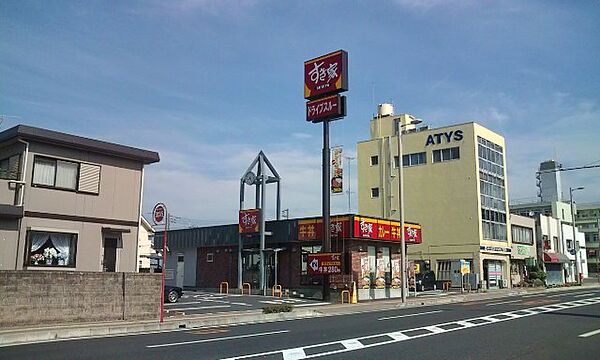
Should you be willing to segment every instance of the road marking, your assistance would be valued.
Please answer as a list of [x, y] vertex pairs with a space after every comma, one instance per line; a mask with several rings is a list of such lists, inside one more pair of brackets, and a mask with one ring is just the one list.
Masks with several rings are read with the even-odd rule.
[[[341, 353], [406, 341], [413, 339], [481, 326], [532, 316], [544, 313], [559, 311], [563, 308], [571, 308], [600, 303], [600, 297], [585, 299], [589, 302], [584, 304], [579, 301], [561, 303], [556, 305], [561, 308], [537, 307], [506, 312], [474, 318], [448, 322], [444, 323], [387, 333], [383, 333], [360, 337], [310, 345], [287, 349], [276, 350], [260, 353], [249, 354], [227, 358], [226, 360], [254, 358], [271, 355], [284, 354], [294, 354], [294, 357], [284, 357], [284, 359], [305, 359], [319, 357]], [[306, 355], [307, 350], [326, 347], [333, 345], [341, 345], [342, 349], [319, 352]], [[579, 336], [590, 336], [600, 333], [600, 329], [589, 333], [583, 334]], [[374, 340], [388, 337], [391, 340], [387, 340], [372, 342]], [[496, 318], [491, 321], [490, 317]], [[368, 344], [363, 343], [368, 340]]]
[[197, 307], [179, 308], [175, 308], [168, 310], [171, 311], [175, 311], [194, 310], [210, 309], [219, 308], [227, 308], [232, 307], [229, 305], [217, 305], [213, 306], [203, 306]]
[[509, 301], [499, 302], [488, 304], [485, 306], [493, 306], [505, 304], [512, 303], [520, 302], [523, 300], [513, 300]]
[[437, 310], [433, 311], [429, 311], [425, 312], [408, 314], [400, 315], [397, 316], [383, 317], [376, 320], [382, 321], [380, 320], [387, 320], [401, 318], [406, 317], [410, 317], [424, 315], [442, 312], [444, 310]]
[[307, 356], [306, 355], [303, 349], [296, 349], [298, 348], [294, 349], [285, 350], [282, 352], [283, 358], [285, 360], [292, 360], [303, 359]]
[[600, 329], [593, 331], [579, 335], [579, 337], [585, 338], [599, 334], [600, 334]]
[[583, 293], [585, 294], [574, 295], [574, 297], [582, 297], [586, 296], [595, 295], [595, 293]]
[[237, 302], [231, 302], [232, 305], [245, 306], [251, 306], [249, 307], [253, 306], [253, 305], [245, 303]]
[[165, 306], [167, 307], [178, 306], [182, 306], [196, 304], [201, 304], [206, 302], [203, 300], [200, 301], [189, 301], [174, 303], [166, 303]]
[[293, 306], [295, 307], [302, 307], [315, 306], [330, 305], [330, 303], [326, 302], [319, 302], [315, 303], [311, 303], [299, 304]]
[[271, 335], [285, 333], [289, 332], [291, 330], [279, 330], [281, 331], [276, 331], [260, 333], [232, 336], [227, 337], [206, 339], [191, 341], [181, 342], [175, 343], [171, 343], [152, 345], [147, 345], [146, 348], [154, 348], [174, 346], [202, 343], [203, 343], [229, 340], [247, 338]]

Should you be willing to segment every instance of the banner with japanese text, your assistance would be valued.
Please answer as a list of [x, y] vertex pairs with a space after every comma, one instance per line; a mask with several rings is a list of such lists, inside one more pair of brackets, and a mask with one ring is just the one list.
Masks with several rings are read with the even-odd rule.
[[331, 172], [332, 176], [331, 181], [331, 194], [341, 194], [343, 191], [343, 166], [342, 162], [343, 148], [340, 146], [332, 148], [331, 159]]

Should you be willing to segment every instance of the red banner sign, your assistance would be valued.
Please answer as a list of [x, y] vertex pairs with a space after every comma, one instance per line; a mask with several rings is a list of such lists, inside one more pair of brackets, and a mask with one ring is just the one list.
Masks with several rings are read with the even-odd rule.
[[307, 254], [307, 273], [312, 275], [331, 274], [341, 274], [342, 270], [342, 257], [340, 253], [320, 253], [316, 254]]
[[[367, 238], [376, 240], [393, 241], [400, 241], [400, 223], [392, 221], [361, 217], [354, 217], [354, 237], [359, 238]], [[417, 224], [404, 223], [404, 234], [406, 243], [411, 244], [418, 244], [422, 243], [421, 230], [421, 226]]]
[[259, 232], [259, 225], [260, 209], [249, 209], [247, 210], [240, 210], [239, 215], [239, 233], [255, 233]]
[[[317, 219], [298, 220], [298, 225], [297, 229], [298, 233], [298, 240], [302, 241], [311, 240], [321, 240], [323, 237], [323, 223], [321, 218], [315, 218]], [[331, 217], [330, 222], [331, 236], [337, 238], [346, 238], [350, 237], [350, 218], [346, 216], [341, 217]]]
[[345, 96], [334, 95], [319, 99], [306, 102], [306, 120], [310, 122], [316, 123], [328, 120], [340, 119], [346, 115], [345, 106]]
[[341, 50], [304, 62], [304, 95], [305, 99], [314, 99], [322, 96], [340, 93], [348, 90], [348, 56], [345, 50]]

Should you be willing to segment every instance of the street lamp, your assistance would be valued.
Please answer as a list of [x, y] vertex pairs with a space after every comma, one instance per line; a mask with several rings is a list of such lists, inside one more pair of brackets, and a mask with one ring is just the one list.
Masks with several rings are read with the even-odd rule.
[[406, 245], [404, 231], [404, 211], [403, 166], [403, 155], [401, 138], [402, 140], [402, 127], [410, 125], [417, 125], [423, 121], [419, 119], [413, 118], [410, 123], [404, 124], [398, 118], [398, 139], [397, 143], [398, 147], [398, 179], [399, 193], [400, 229], [401, 251], [401, 262], [402, 284], [401, 295], [402, 303], [406, 303], [407, 292], [406, 253]]
[[570, 186], [569, 190], [570, 196], [570, 203], [572, 222], [573, 244], [575, 251], [576, 273], [577, 278], [576, 278], [578, 283], [581, 284], [580, 270], [579, 255], [579, 250], [577, 245], [576, 234], [575, 221], [575, 217], [573, 201], [573, 191], [584, 190], [584, 187], [571, 188]]

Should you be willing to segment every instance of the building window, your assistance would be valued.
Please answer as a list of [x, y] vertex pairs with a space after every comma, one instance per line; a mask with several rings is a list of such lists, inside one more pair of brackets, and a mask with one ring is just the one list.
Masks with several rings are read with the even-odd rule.
[[512, 241], [515, 243], [525, 244], [532, 245], [533, 243], [533, 229], [519, 226], [515, 225], [513, 225], [512, 227], [511, 225]]
[[436, 163], [441, 162], [448, 161], [460, 158], [460, 154], [459, 147], [452, 147], [454, 148], [450, 148], [435, 150], [433, 150], [433, 162]]
[[33, 180], [33, 185], [39, 185], [58, 188], [61, 189], [76, 190], [79, 164], [74, 162], [59, 160], [36, 156], [34, 161]]
[[214, 260], [214, 254], [212, 253], [207, 253], [206, 260], [207, 263], [212, 263]]
[[[419, 165], [424, 164], [426, 164], [426, 154], [425, 152], [421, 152], [419, 153], [409, 154], [403, 155], [402, 162], [403, 160], [403, 167], [407, 167]], [[394, 156], [394, 165], [397, 169], [399, 166], [399, 158], [398, 156]]]
[[437, 261], [437, 280], [440, 281], [451, 280], [451, 261], [447, 261], [445, 260], [443, 261]]
[[379, 188], [377, 187], [375, 188], [371, 188], [371, 198], [378, 198], [379, 196]]
[[48, 187], [94, 194], [99, 194], [100, 174], [100, 166], [96, 165], [36, 156], [34, 159], [32, 186], [38, 186]]
[[20, 155], [14, 155], [0, 160], [0, 179], [13, 180], [18, 180], [20, 175], [19, 173], [20, 165]]
[[547, 235], [543, 235], [542, 237], [543, 245], [544, 250], [548, 250], [551, 249], [551, 245], [549, 239]]
[[41, 231], [28, 231], [27, 236], [28, 240], [27, 251], [27, 266], [62, 267], [75, 267], [77, 240], [77, 234], [53, 232]]
[[378, 157], [376, 154], [375, 156], [371, 156], [370, 159], [370, 165], [373, 166], [378, 165]]

